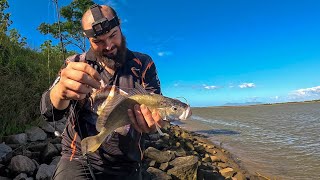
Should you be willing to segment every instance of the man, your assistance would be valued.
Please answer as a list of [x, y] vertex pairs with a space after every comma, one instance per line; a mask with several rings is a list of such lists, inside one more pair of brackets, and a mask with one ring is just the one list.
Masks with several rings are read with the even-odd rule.
[[82, 18], [82, 26], [84, 33], [88, 38], [91, 46], [89, 51], [79, 55], [75, 55], [68, 58], [65, 63], [65, 67], [60, 70], [59, 76], [50, 89], [43, 94], [41, 102], [41, 113], [49, 120], [57, 120], [62, 119], [66, 114], [68, 118], [65, 130], [62, 134], [62, 157], [57, 166], [53, 179], [104, 179], [108, 178], [121, 179], [141, 179], [140, 164], [143, 154], [142, 149], [143, 133], [148, 133], [155, 130], [155, 124], [163, 125], [163, 121], [157, 112], [150, 112], [145, 105], [135, 105], [133, 109], [128, 109], [128, 114], [132, 124], [128, 126], [120, 128], [119, 133], [115, 133], [94, 153], [82, 157], [80, 142], [86, 137], [98, 134], [95, 125], [97, 119], [97, 115], [92, 106], [92, 98], [89, 97], [93, 91], [104, 85], [115, 85], [122, 89], [134, 88], [135, 82], [140, 83], [147, 91], [161, 94], [160, 83], [157, 76], [156, 68], [151, 58], [147, 55], [137, 52], [133, 52], [126, 48], [126, 42], [121, 30], [119, 20], [115, 11], [110, 6], [105, 6], [93, 5], [89, 10], [85, 12]]

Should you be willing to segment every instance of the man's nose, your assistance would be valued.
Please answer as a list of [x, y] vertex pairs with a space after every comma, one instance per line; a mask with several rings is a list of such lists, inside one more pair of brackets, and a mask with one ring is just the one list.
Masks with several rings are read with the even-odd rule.
[[105, 44], [105, 49], [109, 51], [110, 50], [112, 49], [113, 44], [111, 40], [110, 39], [106, 39]]

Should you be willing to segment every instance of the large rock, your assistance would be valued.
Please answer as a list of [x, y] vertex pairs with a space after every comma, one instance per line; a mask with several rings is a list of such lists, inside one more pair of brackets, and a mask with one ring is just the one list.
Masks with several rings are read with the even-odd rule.
[[54, 165], [41, 164], [38, 171], [36, 175], [36, 180], [50, 180], [53, 175], [56, 166]]
[[224, 177], [218, 172], [214, 170], [210, 170], [198, 169], [197, 176], [197, 180], [205, 180], [209, 179], [220, 180], [225, 180], [225, 177]]
[[164, 172], [158, 169], [151, 167], [150, 166], [147, 170], [147, 171], [151, 176], [151, 180], [170, 180], [172, 179], [171, 176], [170, 176]]
[[51, 165], [57, 165], [61, 158], [61, 156], [56, 156], [56, 158], [55, 156], [50, 164]]
[[1, 143], [0, 146], [0, 163], [5, 162], [7, 162], [12, 156], [12, 148], [8, 146], [4, 143]]
[[23, 133], [19, 133], [21, 134], [11, 135], [5, 138], [6, 145], [7, 144], [26, 144], [27, 142], [27, 134]]
[[45, 121], [43, 122], [42, 122], [40, 126], [42, 130], [43, 129], [45, 132], [50, 133], [54, 133], [55, 129], [54, 128], [51, 124], [48, 123], [50, 122]]
[[175, 158], [175, 156], [174, 152], [170, 151], [161, 151], [155, 148], [151, 147], [150, 147], [146, 149], [144, 154], [145, 156], [146, 157], [156, 161], [156, 162], [160, 163], [169, 162], [171, 160]]
[[173, 168], [168, 170], [167, 172], [169, 175], [173, 175], [175, 178], [182, 179], [189, 179], [187, 180], [196, 179], [197, 177], [198, 159], [198, 157], [194, 156], [188, 156], [184, 157], [179, 157], [168, 163], [172, 166], [174, 166]]
[[45, 162], [50, 162], [54, 156], [56, 156], [60, 154], [59, 152], [53, 144], [49, 143], [48, 143], [46, 147], [42, 153], [41, 158], [42, 156], [42, 161]]
[[10, 178], [6, 177], [0, 176], [0, 180], [12, 180]]
[[12, 157], [10, 164], [9, 165], [9, 169], [14, 172], [17, 173], [26, 173], [32, 175], [35, 170], [36, 170], [36, 166], [33, 161], [29, 158], [25, 156], [19, 155]]
[[227, 177], [231, 177], [236, 173], [233, 169], [233, 168], [228, 167], [226, 168], [225, 168], [219, 171], [221, 174], [223, 176], [227, 178]]
[[45, 140], [47, 137], [47, 135], [41, 128], [37, 127], [33, 126], [35, 127], [32, 127], [26, 130], [25, 133], [27, 134], [28, 140], [33, 142], [36, 141], [41, 140]]
[[12, 180], [24, 180], [28, 178], [27, 174], [23, 173], [22, 173], [18, 175]]

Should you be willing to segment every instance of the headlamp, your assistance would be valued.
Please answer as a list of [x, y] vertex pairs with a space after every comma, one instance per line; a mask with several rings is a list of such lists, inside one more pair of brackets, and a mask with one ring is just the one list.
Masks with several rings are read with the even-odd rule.
[[84, 34], [89, 38], [90, 37], [96, 37], [104, 34], [109, 32], [112, 29], [120, 24], [117, 16], [114, 17], [110, 20], [109, 20], [105, 17], [103, 15], [101, 11], [101, 6], [96, 4], [95, 4], [90, 7], [90, 11], [91, 10], [94, 20], [94, 21], [92, 24], [92, 29], [84, 30]]

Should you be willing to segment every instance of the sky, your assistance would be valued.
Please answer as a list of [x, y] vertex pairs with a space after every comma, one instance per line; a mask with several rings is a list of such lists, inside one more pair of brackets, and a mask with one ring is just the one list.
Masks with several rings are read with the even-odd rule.
[[[219, 106], [228, 103], [241, 103], [254, 102], [271, 103], [320, 99], [320, 1], [316, 0], [200, 0], [196, 1], [180, 0], [163, 0], [159, 1], [141, 0], [134, 1], [124, 0], [95, 0], [99, 4], [108, 4], [115, 8], [122, 22], [121, 27], [123, 32], [127, 39], [127, 44], [129, 49], [150, 55], [155, 62], [161, 83], [163, 95], [174, 98], [183, 96], [193, 107], [206, 106]], [[10, 6], [7, 12], [11, 13], [12, 28], [16, 28], [22, 36], [27, 37], [28, 46], [37, 50], [44, 41], [53, 38], [48, 35], [41, 35], [36, 28], [43, 22], [51, 23], [57, 21], [56, 12], [51, 0], [36, 0], [30, 1], [8, 0]], [[71, 0], [59, 0], [59, 7], [70, 4]]]

